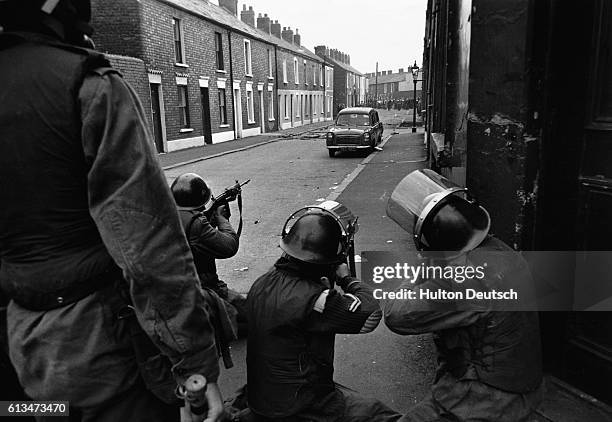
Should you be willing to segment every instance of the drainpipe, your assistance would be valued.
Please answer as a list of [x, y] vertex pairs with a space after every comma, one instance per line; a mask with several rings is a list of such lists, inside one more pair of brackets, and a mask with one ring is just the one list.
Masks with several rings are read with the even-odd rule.
[[[233, 75], [233, 64], [232, 47], [232, 43], [231, 39], [232, 31], [228, 30], [229, 53], [230, 61], [230, 76], [231, 96], [232, 100], [234, 121], [233, 124], [234, 140], [237, 140], [237, 132], [236, 123], [238, 118], [241, 118], [241, 116], [236, 117], [236, 111], [237, 107], [234, 101], [234, 91], [233, 84], [234, 80]], [[237, 100], [240, 101], [240, 99]]]
[[274, 44], [274, 51], [275, 61], [274, 65], [275, 69], [274, 68], [275, 74], [275, 82], [276, 92], [274, 95], [278, 98], [275, 98], [277, 105], [277, 115], [276, 119], [277, 125], [277, 131], [282, 130], [281, 123], [281, 107], [280, 100], [278, 100], [279, 81], [278, 78], [278, 62], [277, 51], [278, 49], [276, 44]]

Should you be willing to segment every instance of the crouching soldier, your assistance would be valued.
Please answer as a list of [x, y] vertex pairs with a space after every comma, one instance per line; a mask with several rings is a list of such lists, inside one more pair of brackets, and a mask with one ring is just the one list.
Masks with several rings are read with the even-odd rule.
[[409, 411], [401, 421], [423, 422], [436, 421], [474, 421], [517, 422], [526, 420], [541, 400], [542, 371], [539, 330], [537, 312], [523, 312], [531, 296], [532, 280], [526, 261], [503, 242], [488, 234], [490, 221], [488, 212], [468, 197], [466, 191], [431, 170], [417, 170], [403, 179], [393, 192], [387, 208], [387, 214], [406, 230], [413, 233], [417, 248], [428, 265], [446, 268], [461, 265], [477, 266], [481, 264], [485, 267], [483, 278], [466, 279], [457, 284], [455, 280], [433, 276], [424, 277], [414, 285], [411, 280], [403, 283], [399, 288], [414, 290], [416, 297], [423, 297], [421, 293], [472, 289], [481, 292], [517, 288], [524, 296], [522, 305], [490, 301], [482, 303], [432, 300], [389, 300], [384, 307], [386, 325], [397, 334], [407, 335], [433, 333], [438, 355], [438, 368], [430, 397]]
[[[247, 352], [248, 402], [252, 417], [239, 420], [260, 421], [393, 421], [401, 417], [378, 400], [362, 398], [333, 382], [334, 343], [336, 334], [362, 334], [375, 330], [381, 318], [381, 311], [370, 287], [351, 276], [346, 262], [357, 220], [344, 206], [331, 200], [316, 206], [303, 208], [292, 215], [284, 225], [280, 246], [284, 253], [269, 271], [255, 281], [247, 296], [247, 311], [249, 328]], [[334, 289], [337, 284], [344, 293]]]
[[[176, 177], [171, 186], [171, 190], [178, 208], [180, 219], [192, 252], [197, 271], [201, 281], [202, 287], [214, 292], [223, 302], [215, 314], [221, 314], [221, 321], [225, 321], [224, 314], [228, 317], [236, 334], [242, 327], [242, 331], [246, 331], [246, 324], [244, 307], [245, 301], [244, 296], [233, 290], [228, 288], [228, 284], [218, 278], [216, 260], [230, 258], [236, 254], [239, 248], [239, 236], [234, 230], [229, 220], [229, 214], [228, 205], [217, 206], [210, 214], [204, 212], [212, 197], [212, 192], [203, 178], [194, 173], [186, 173]], [[231, 339], [231, 333], [226, 339]]]

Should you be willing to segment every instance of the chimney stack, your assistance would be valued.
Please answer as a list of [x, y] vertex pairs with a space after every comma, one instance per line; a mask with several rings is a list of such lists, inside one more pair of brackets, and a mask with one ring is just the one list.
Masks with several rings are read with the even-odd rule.
[[243, 22], [253, 27], [255, 27], [255, 13], [252, 6], [249, 6], [249, 8], [247, 11], [247, 7], [244, 3], [243, 6], [243, 10], [241, 11], [241, 15], [240, 17]]
[[402, 68], [400, 68], [399, 71], [400, 74], [403, 74], [404, 73], [404, 69]]
[[323, 45], [318, 45], [320, 46], [315, 46], [315, 54], [320, 57], [324, 58], [327, 54], [328, 48]]
[[229, 12], [235, 16], [238, 16], [238, 0], [219, 0], [219, 6], [225, 9]]
[[282, 35], [282, 39], [283, 39], [289, 43], [293, 44], [293, 32], [290, 27], [285, 27], [287, 28], [283, 28]]
[[275, 20], [271, 25], [271, 34], [277, 37], [277, 38], [281, 38], [281, 24], [279, 24], [278, 20]]
[[293, 43], [298, 46], [301, 46], [301, 37], [299, 33], [298, 34], [298, 30], [296, 27], [295, 33], [293, 36]]
[[272, 33], [271, 32], [271, 21], [267, 14], [266, 14], [262, 17], [260, 13], [257, 19], [257, 28], [268, 34]]
[[392, 74], [392, 70], [390, 70], [386, 72], [388, 73], [386, 74], [390, 74], [388, 75]]

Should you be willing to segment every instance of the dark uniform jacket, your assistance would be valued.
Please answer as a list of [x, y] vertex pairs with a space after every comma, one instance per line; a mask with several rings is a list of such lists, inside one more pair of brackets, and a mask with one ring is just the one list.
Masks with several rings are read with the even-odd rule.
[[204, 286], [215, 289], [219, 282], [215, 259], [225, 259], [234, 256], [237, 252], [239, 248], [239, 238], [227, 219], [222, 216], [216, 217], [215, 228], [203, 214], [197, 211], [179, 210], [179, 216], [193, 254], [194, 260], [198, 274]]
[[256, 413], [268, 417], [288, 417], [311, 409], [326, 398], [327, 410], [332, 416], [334, 411], [334, 400], [329, 400], [330, 394], [334, 394], [335, 385], [333, 381], [334, 340], [337, 333], [347, 333], [352, 334], [372, 331], [382, 317], [378, 303], [373, 297], [371, 287], [359, 282], [349, 283], [343, 295], [321, 281], [321, 274], [309, 266], [301, 265], [281, 257], [270, 271], [257, 279], [251, 288], [247, 297], [247, 304], [249, 328], [247, 354], [248, 392], [249, 407]]
[[[385, 323], [393, 331], [399, 334], [417, 334], [433, 332], [438, 354], [439, 365], [433, 391], [433, 398], [442, 408], [451, 409], [454, 416], [462, 420], [471, 416], [473, 420], [518, 421], [531, 411], [539, 398], [537, 392], [542, 380], [541, 356], [538, 317], [536, 312], [497, 311], [495, 303], [490, 303], [491, 307], [480, 310], [444, 311], [436, 310], [436, 303], [424, 300], [390, 300], [385, 303], [384, 309]], [[478, 248], [468, 254], [468, 259], [474, 262], [488, 262], [483, 283], [488, 288], [504, 289], [531, 281], [527, 264], [521, 255], [490, 235]], [[406, 283], [399, 287], [416, 291], [418, 297], [421, 290], [435, 291], [439, 288], [449, 289], [449, 284], [454, 281], [431, 279], [417, 285]], [[495, 401], [483, 399], [496, 397]], [[498, 416], [502, 408], [504, 416]], [[483, 285], [476, 289], [482, 291]]]
[[[117, 283], [124, 283], [139, 322], [156, 346], [172, 361], [175, 378], [180, 381], [194, 373], [203, 373], [211, 382], [218, 378], [218, 365], [213, 336], [195, 268], [171, 194], [152, 147], [145, 114], [135, 93], [98, 53], [62, 44], [44, 36], [31, 34], [1, 34], [0, 39], [0, 124], [3, 133], [0, 139], [0, 281], [4, 290], [14, 299], [8, 306], [8, 328], [11, 358], [28, 395], [36, 400], [69, 400], [72, 407], [96, 406], [131, 388], [139, 377], [126, 324], [117, 318], [117, 310], [125, 304], [116, 289]], [[73, 302], [74, 291], [94, 291]]]

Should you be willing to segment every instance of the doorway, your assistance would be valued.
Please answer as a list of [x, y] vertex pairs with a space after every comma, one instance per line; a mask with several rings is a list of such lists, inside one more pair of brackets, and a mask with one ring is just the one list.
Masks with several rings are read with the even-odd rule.
[[155, 83], [151, 83], [150, 86], [151, 100], [151, 104], [153, 123], [154, 140], [157, 152], [160, 153], [164, 152], [163, 132], [162, 121], [162, 112], [160, 100], [160, 84]]
[[201, 104], [201, 108], [203, 128], [203, 132], [204, 140], [205, 144], [212, 144], [212, 134], [211, 121], [210, 110], [209, 89], [206, 87], [200, 87]]

